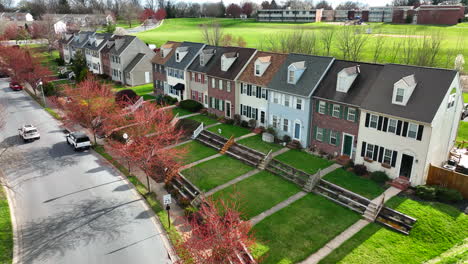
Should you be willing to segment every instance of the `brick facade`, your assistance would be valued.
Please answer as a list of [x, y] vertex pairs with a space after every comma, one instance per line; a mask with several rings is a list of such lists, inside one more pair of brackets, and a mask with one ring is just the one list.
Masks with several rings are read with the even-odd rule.
[[[157, 95], [163, 95], [164, 93], [164, 81], [165, 83], [167, 79], [166, 72], [163, 67], [165, 67], [157, 64], [153, 64], [153, 81], [154, 93]], [[158, 70], [159, 67], [159, 72]]]
[[417, 12], [417, 24], [426, 24], [449, 25], [454, 25], [458, 23], [463, 19], [464, 15], [464, 7], [452, 8], [443, 8], [436, 6], [440, 8], [428, 8], [422, 9]]
[[[224, 116], [232, 118], [236, 112], [235, 105], [236, 105], [235, 96], [235, 82], [230, 80], [226, 80], [215, 78], [209, 76], [208, 79], [208, 112], [215, 114], [219, 116]], [[222, 100], [224, 107], [222, 107], [223, 111], [216, 109], [214, 105], [212, 105], [212, 98], [216, 98], [214, 99]], [[231, 105], [230, 110], [230, 116], [227, 116], [226, 101], [229, 101]], [[227, 85], [228, 81], [231, 85], [229, 93], [227, 90]], [[222, 90], [218, 88], [220, 79], [222, 82]], [[213, 82], [213, 78], [215, 81], [215, 85], [213, 88]]]
[[110, 54], [107, 52], [101, 52], [101, 56], [103, 71], [104, 74], [108, 76], [111, 76], [110, 58]]
[[[354, 107], [350, 107], [346, 105], [328, 101], [316, 99], [314, 97], [313, 102], [313, 108], [311, 132], [311, 146], [315, 147], [320, 150], [332, 155], [341, 155], [343, 143], [343, 134], [346, 133], [354, 136], [353, 145], [353, 149], [356, 149], [358, 130], [359, 132], [359, 110]], [[341, 106], [343, 112], [347, 112], [348, 107], [356, 109], [356, 116], [355, 121], [347, 121], [345, 114], [342, 114], [340, 118], [334, 117], [331, 113], [333, 104]], [[317, 127], [326, 129], [326, 137], [327, 139], [320, 141], [316, 138]], [[318, 110], [318, 104], [321, 100], [327, 102], [327, 110], [325, 114], [319, 113]], [[336, 145], [330, 144], [329, 135], [330, 137], [330, 131], [338, 132], [338, 141]]]

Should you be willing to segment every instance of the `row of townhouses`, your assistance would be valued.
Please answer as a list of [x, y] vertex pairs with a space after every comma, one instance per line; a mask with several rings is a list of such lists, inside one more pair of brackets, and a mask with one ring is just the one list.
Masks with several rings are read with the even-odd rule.
[[152, 82], [152, 66], [151, 61], [155, 54], [153, 50], [135, 36], [123, 36], [106, 33], [97, 33], [89, 31], [82, 31], [75, 34], [64, 34], [60, 42], [61, 46], [60, 51], [62, 57], [66, 63], [70, 63], [78, 51], [85, 56], [86, 62], [90, 71], [96, 74], [109, 76], [114, 81], [130, 86], [136, 86]]
[[152, 60], [154, 89], [156, 94], [165, 94], [181, 100], [192, 99], [202, 103], [210, 113], [227, 118], [233, 118], [237, 114], [244, 120], [255, 120], [258, 126], [273, 127], [281, 139], [285, 135], [301, 143], [302, 147], [311, 147], [335, 156], [347, 156], [357, 164], [364, 164], [372, 171], [385, 171], [391, 178], [404, 177], [413, 185], [425, 184], [429, 164], [442, 165], [447, 160], [449, 152], [454, 145], [463, 103], [458, 72], [451, 70], [391, 64], [373, 64], [339, 60], [329, 57], [295, 54], [285, 54], [265, 52], [250, 48], [209, 46], [201, 43], [185, 42], [166, 42], [156, 53]]

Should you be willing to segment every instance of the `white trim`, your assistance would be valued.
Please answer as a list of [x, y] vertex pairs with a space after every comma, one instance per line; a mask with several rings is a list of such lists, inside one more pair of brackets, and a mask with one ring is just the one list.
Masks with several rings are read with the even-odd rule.
[[341, 155], [343, 155], [344, 150], [345, 136], [348, 135], [346, 136], [350, 136], [352, 137], [352, 141], [350, 157], [352, 157], [354, 145], [354, 140], [355, 136], [351, 134], [345, 133], [343, 132], [342, 138], [341, 151]]

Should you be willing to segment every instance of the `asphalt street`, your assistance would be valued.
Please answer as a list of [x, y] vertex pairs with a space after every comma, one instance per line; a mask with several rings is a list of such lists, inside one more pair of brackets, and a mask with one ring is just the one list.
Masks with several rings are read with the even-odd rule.
[[[11, 196], [13, 201], [15, 220], [18, 229], [19, 263], [48, 263], [52, 264], [71, 263], [127, 264], [154, 263], [160, 264], [170, 263], [164, 242], [143, 202], [123, 179], [120, 174], [91, 151], [76, 152], [66, 143], [64, 134], [58, 123], [23, 91], [15, 92], [8, 88], [8, 82], [0, 79], [0, 102], [7, 108], [7, 124], [0, 134], [0, 168], [12, 189]], [[34, 124], [42, 135], [39, 141], [24, 143], [19, 138], [17, 129], [24, 124]]]

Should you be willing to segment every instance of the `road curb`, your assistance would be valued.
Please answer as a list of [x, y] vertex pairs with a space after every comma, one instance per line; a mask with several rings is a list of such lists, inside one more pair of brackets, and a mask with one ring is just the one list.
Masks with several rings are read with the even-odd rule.
[[[19, 230], [17, 224], [17, 220], [14, 211], [15, 206], [13, 205], [14, 203], [12, 198], [12, 191], [8, 188], [5, 186], [3, 186], [4, 191], [7, 198], [10, 214], [10, 221], [12, 225], [13, 241], [13, 253], [12, 264], [16, 264], [20, 263], [19, 245], [18, 245], [20, 240], [19, 237]], [[0, 174], [3, 175], [3, 174], [0, 170]]]

